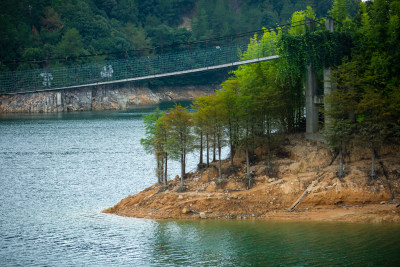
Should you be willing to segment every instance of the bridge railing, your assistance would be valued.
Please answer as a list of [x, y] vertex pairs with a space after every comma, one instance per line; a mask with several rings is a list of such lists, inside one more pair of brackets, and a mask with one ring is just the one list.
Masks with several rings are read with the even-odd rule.
[[[175, 73], [190, 70], [204, 68], [237, 62], [244, 59], [239, 57], [246, 50], [250, 40], [254, 33], [246, 35], [210, 40], [194, 43], [181, 44], [176, 46], [162, 47], [138, 51], [126, 51], [121, 58], [112, 60], [97, 61], [88, 63], [65, 66], [33, 69], [29, 70], [11, 71], [0, 72], [0, 94], [12, 94], [56, 90], [81, 87], [100, 84], [125, 81], [124, 80], [169, 73]], [[265, 47], [256, 49], [257, 53], [253, 53], [250, 57], [263, 57], [277, 54], [273, 45], [267, 45], [260, 43]], [[251, 59], [247, 54], [246, 60]]]

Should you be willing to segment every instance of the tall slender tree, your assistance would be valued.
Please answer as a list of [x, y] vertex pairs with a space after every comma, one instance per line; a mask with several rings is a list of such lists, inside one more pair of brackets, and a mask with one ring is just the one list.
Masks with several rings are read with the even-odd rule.
[[157, 164], [156, 172], [158, 180], [158, 183], [162, 184], [163, 178], [163, 160], [162, 153], [163, 153], [160, 141], [160, 126], [156, 124], [162, 116], [162, 112], [157, 108], [155, 112], [143, 116], [143, 119], [146, 137], [140, 140], [141, 144], [144, 148], [147, 153], [155, 155]]
[[340, 164], [339, 168], [338, 177], [343, 179], [344, 175], [344, 154], [348, 151], [348, 147], [351, 140], [353, 140], [356, 128], [356, 109], [358, 101], [360, 88], [360, 76], [354, 76], [356, 73], [357, 63], [354, 61], [345, 63], [333, 71], [332, 79], [338, 88], [328, 96], [326, 96], [329, 107], [325, 110], [331, 122], [325, 126], [325, 138], [333, 150], [339, 153]]
[[188, 111], [188, 110], [180, 105], [175, 105], [175, 107], [169, 110], [164, 114], [165, 118], [165, 124], [168, 129], [168, 139], [166, 143], [166, 150], [172, 159], [180, 160], [181, 166], [181, 177], [180, 175], [181, 185], [180, 190], [184, 190], [184, 179], [186, 175], [186, 158], [187, 154], [193, 150], [194, 136], [192, 131], [192, 127], [193, 123], [192, 116]]

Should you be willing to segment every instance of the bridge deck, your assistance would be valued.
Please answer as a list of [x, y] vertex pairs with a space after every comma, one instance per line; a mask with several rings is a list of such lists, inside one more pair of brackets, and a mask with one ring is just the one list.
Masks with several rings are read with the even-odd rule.
[[254, 63], [269, 61], [278, 59], [281, 56], [277, 55], [262, 57], [253, 59], [240, 61], [229, 63], [212, 66], [173, 72], [158, 74], [139, 77], [120, 79], [118, 80], [104, 81], [92, 83], [76, 85], [60, 87], [29, 90], [21, 92], [17, 92], [3, 93], [4, 94], [12, 95], [17, 94], [21, 94], [37, 92], [53, 91], [78, 88], [111, 84], [126, 82], [137, 81], [142, 80], [159, 78], [180, 75], [191, 73], [199, 72], [218, 69], [231, 67], [249, 64]]

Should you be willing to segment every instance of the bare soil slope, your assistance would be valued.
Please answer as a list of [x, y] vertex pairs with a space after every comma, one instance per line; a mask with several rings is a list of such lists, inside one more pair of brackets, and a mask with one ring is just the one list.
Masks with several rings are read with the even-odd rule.
[[[290, 135], [280, 148], [273, 160], [273, 170], [268, 171], [265, 161], [260, 161], [251, 166], [251, 171], [254, 176], [254, 182], [251, 188], [247, 189], [248, 184], [245, 174], [244, 154], [240, 153], [235, 157], [236, 173], [228, 174], [229, 161], [224, 161], [223, 166], [224, 180], [219, 182], [216, 162], [204, 170], [189, 174], [185, 182], [187, 189], [184, 193], [177, 192], [179, 185], [178, 177], [168, 183], [168, 188], [156, 184], [135, 195], [128, 196], [116, 205], [103, 211], [123, 216], [157, 219], [240, 219], [293, 220], [339, 221], [358, 222], [391, 222], [400, 223], [400, 208], [396, 207], [399, 203], [400, 181], [400, 149], [396, 146], [380, 148], [380, 160], [384, 165], [388, 175], [388, 180], [378, 162], [376, 166], [379, 178], [371, 180], [368, 174], [371, 166], [370, 155], [368, 150], [354, 148], [352, 154], [346, 157], [346, 178], [337, 179], [338, 162], [337, 158], [330, 166], [333, 156], [325, 143], [306, 141], [302, 135]], [[289, 212], [292, 206], [303, 194], [306, 195], [294, 211]], [[256, 149], [257, 158], [265, 158], [264, 149]], [[392, 191], [396, 199], [392, 200]]]

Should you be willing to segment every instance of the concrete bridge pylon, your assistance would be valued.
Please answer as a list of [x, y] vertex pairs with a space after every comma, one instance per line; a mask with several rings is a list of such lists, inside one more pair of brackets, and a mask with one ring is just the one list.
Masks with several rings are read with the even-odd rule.
[[[319, 132], [319, 114], [320, 104], [324, 104], [325, 115], [329, 106], [326, 102], [325, 98], [321, 101], [322, 96], [318, 95], [317, 78], [316, 72], [311, 66], [307, 66], [307, 71], [305, 83], [306, 121], [306, 138], [310, 140], [320, 140], [321, 136]], [[330, 95], [335, 86], [330, 80], [331, 78], [331, 67], [325, 67], [323, 71], [324, 75], [324, 96]], [[334, 24], [332, 18], [327, 18], [325, 22], [325, 26], [327, 30], [333, 32], [334, 30]], [[329, 118], [325, 116], [325, 125], [329, 122]], [[310, 24], [310, 29], [312, 26]]]

